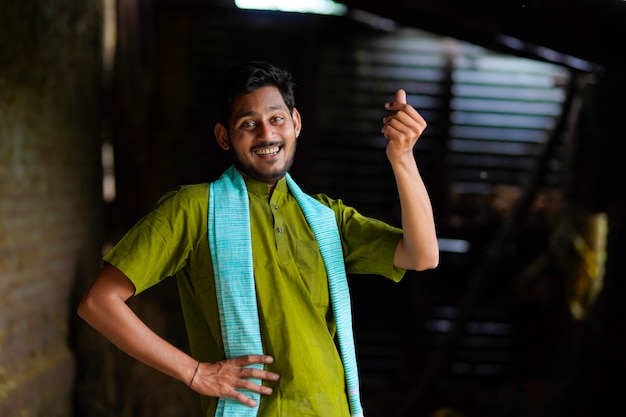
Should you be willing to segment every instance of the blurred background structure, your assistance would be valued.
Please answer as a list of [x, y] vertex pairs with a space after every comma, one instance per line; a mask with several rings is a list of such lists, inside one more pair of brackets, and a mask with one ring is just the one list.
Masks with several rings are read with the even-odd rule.
[[[562, 417], [623, 416], [626, 403], [623, 391], [626, 374], [626, 263], [621, 257], [625, 249], [626, 171], [621, 145], [626, 138], [626, 3], [620, 0], [440, 1], [410, 0], [310, 2], [332, 7], [316, 11], [256, 10], [260, 2], [224, 0], [1, 0], [0, 5], [0, 417], [199, 417], [198, 399], [187, 387], [130, 359], [81, 322], [74, 313], [79, 298], [99, 269], [101, 255], [166, 192], [180, 184], [212, 181], [229, 163], [212, 138], [215, 79], [233, 64], [250, 59], [268, 59], [293, 71], [297, 82], [297, 103], [304, 127], [292, 173], [305, 190], [336, 196], [368, 215], [399, 224], [395, 185], [379, 131], [385, 103], [399, 87], [430, 124], [414, 150], [432, 197], [440, 237], [441, 264], [438, 270], [409, 274], [399, 285], [371, 276], [351, 277], [357, 348], [366, 416]], [[170, 280], [129, 302], [155, 330], [185, 350], [187, 345], [175, 283]]]

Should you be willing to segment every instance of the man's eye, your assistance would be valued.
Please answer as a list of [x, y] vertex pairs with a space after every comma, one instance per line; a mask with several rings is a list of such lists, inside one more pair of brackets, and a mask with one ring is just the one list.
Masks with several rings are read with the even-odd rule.
[[248, 130], [254, 128], [256, 124], [252, 121], [244, 121], [240, 126], [241, 129]]
[[273, 123], [277, 124], [281, 124], [282, 123], [285, 121], [285, 117], [280, 115], [278, 116], [274, 116], [272, 119]]

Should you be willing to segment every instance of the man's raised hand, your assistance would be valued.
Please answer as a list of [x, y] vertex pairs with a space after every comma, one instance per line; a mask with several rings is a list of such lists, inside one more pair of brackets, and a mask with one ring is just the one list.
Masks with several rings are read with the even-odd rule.
[[414, 146], [424, 130], [427, 126], [426, 122], [422, 117], [412, 106], [407, 103], [407, 98], [405, 90], [401, 89], [396, 91], [394, 101], [385, 104], [385, 108], [392, 113], [383, 119], [383, 126], [381, 130], [384, 136], [388, 140], [387, 151], [387, 155], [391, 162], [402, 156], [412, 152]]

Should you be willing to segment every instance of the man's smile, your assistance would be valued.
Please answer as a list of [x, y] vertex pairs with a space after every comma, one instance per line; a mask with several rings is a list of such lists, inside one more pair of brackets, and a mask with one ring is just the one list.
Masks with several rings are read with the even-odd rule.
[[279, 146], [272, 146], [270, 147], [264, 147], [256, 149], [253, 150], [253, 153], [259, 156], [271, 156], [275, 155], [280, 151], [281, 147]]

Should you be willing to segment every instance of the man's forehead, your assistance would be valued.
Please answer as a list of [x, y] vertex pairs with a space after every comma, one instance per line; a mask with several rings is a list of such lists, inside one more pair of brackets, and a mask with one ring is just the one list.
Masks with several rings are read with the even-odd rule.
[[263, 114], [280, 110], [288, 111], [288, 108], [280, 92], [274, 86], [272, 90], [266, 90], [258, 89], [250, 93], [236, 97], [233, 102], [232, 108], [233, 112], [233, 116], [238, 117], [254, 114]]

